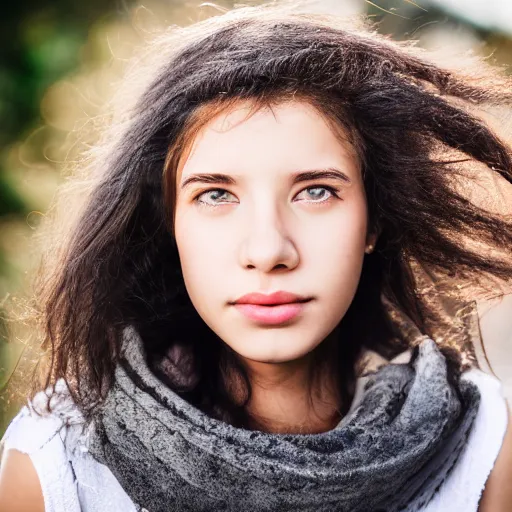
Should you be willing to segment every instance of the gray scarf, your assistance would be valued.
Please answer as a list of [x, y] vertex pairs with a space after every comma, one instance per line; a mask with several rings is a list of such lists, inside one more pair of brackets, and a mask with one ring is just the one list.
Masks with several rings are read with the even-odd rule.
[[333, 430], [318, 434], [274, 434], [238, 428], [210, 417], [181, 398], [158, 379], [148, 367], [140, 337], [130, 326], [124, 333], [124, 364], [117, 366], [114, 383], [93, 424], [90, 451], [97, 460], [108, 466], [139, 509], [151, 512], [188, 511], [253, 511], [370, 512], [419, 511], [429, 502], [455, 464], [468, 436], [479, 405], [480, 396], [477, 387], [463, 378], [455, 388], [448, 380], [446, 362], [433, 340], [427, 339], [421, 343], [417, 357], [410, 364], [389, 364], [370, 376], [360, 402]]

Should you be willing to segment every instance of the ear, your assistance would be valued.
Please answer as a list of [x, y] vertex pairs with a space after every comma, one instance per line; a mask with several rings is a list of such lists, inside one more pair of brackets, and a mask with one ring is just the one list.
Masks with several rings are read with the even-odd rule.
[[370, 254], [374, 249], [379, 236], [379, 232], [372, 232], [367, 234], [365, 246], [365, 252], [366, 254]]

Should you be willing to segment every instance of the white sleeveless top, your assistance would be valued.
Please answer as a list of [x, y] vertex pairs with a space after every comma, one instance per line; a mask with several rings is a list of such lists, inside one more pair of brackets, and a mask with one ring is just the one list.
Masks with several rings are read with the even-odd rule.
[[[14, 449], [29, 455], [39, 477], [44, 498], [45, 512], [136, 512], [137, 508], [108, 468], [94, 459], [87, 451], [86, 444], [87, 433], [82, 432], [80, 415], [70, 402], [56, 407], [54, 412], [41, 417], [34, 412], [39, 400], [45, 400], [42, 391], [34, 399], [32, 403], [22, 409], [9, 426], [0, 445], [3, 450]], [[481, 495], [502, 445], [508, 422], [508, 413], [500, 382], [493, 377], [479, 370], [473, 369], [463, 375], [464, 379], [472, 380], [479, 388], [481, 395], [481, 404], [467, 444], [458, 462], [433, 499], [423, 510], [427, 512], [476, 512]], [[59, 417], [58, 412], [64, 413], [69, 419], [66, 426]], [[352, 406], [357, 404], [357, 395]]]

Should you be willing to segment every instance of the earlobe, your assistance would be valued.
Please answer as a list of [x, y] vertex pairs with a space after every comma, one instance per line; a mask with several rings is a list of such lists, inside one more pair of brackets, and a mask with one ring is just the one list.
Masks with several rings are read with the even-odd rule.
[[369, 233], [367, 237], [366, 242], [365, 253], [368, 254], [372, 253], [374, 250], [378, 236], [378, 234], [374, 233]]

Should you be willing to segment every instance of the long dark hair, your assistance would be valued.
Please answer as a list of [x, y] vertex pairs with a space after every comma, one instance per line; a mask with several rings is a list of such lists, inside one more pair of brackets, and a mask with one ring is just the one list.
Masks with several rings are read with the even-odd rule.
[[[512, 183], [510, 148], [472, 110], [481, 105], [511, 103], [507, 79], [484, 73], [477, 79], [437, 67], [411, 45], [393, 43], [368, 29], [347, 27], [336, 17], [285, 11], [272, 7], [242, 8], [179, 31], [179, 38], [164, 35], [159, 40], [165, 60], [139, 98], [134, 108], [123, 115], [120, 135], [111, 142], [109, 153], [95, 162], [95, 183], [59, 259], [52, 261], [53, 271], [42, 269], [38, 288], [45, 347], [51, 356], [45, 386], [64, 378], [81, 410], [89, 416], [108, 391], [116, 364], [120, 361], [123, 327], [133, 324], [140, 333], [150, 362], [175, 391], [208, 413], [237, 425], [247, 424], [243, 403], [235, 402], [227, 391], [224, 377], [235, 369], [250, 396], [250, 384], [235, 354], [205, 325], [187, 297], [172, 229], [173, 181], [176, 163], [201, 107], [250, 98], [257, 106], [296, 97], [312, 103], [335, 124], [349, 130], [362, 165], [371, 228], [380, 233], [374, 253], [366, 256], [356, 296], [336, 331], [335, 341], [318, 349], [316, 370], [331, 360], [346, 407], [354, 383], [356, 363], [365, 347], [389, 357], [406, 347], [409, 341], [398, 336], [383, 300], [396, 307], [428, 335], [425, 310], [420, 309], [412, 262], [416, 262], [440, 273], [473, 276], [487, 273], [508, 281], [512, 274], [511, 262], [465, 243], [469, 238], [490, 246], [512, 247], [512, 223], [473, 204], [454, 186], [455, 178], [464, 177], [463, 163], [479, 162]], [[173, 353], [182, 354], [169, 366], [161, 363]]]

